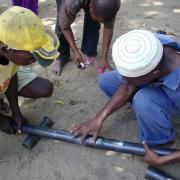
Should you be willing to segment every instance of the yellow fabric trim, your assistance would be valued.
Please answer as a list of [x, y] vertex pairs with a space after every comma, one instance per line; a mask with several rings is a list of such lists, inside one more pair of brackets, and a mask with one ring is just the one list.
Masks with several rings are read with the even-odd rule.
[[15, 74], [17, 72], [18, 66], [17, 66], [11, 62], [10, 61], [8, 65], [0, 65], [0, 94], [6, 93], [5, 92], [7, 89], [9, 85], [11, 79]]

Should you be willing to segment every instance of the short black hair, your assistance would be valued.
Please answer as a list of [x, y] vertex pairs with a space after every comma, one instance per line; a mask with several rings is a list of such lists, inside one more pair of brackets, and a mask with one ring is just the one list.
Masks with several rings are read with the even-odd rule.
[[114, 19], [115, 16], [120, 7], [120, 0], [93, 0], [89, 1], [91, 2], [94, 15], [97, 16], [101, 17], [105, 20], [104, 21], [108, 22]]

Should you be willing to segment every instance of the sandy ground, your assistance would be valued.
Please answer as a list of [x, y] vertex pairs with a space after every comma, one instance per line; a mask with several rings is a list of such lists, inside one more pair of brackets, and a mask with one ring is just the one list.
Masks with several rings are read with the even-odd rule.
[[[87, 148], [81, 146], [43, 139], [39, 143], [33, 150], [26, 150], [21, 144], [25, 136], [12, 136], [0, 133], [0, 180], [51, 180], [111, 180], [143, 180], [145, 171], [148, 166], [138, 157], [119, 153], [115, 153]], [[36, 123], [45, 115], [51, 117], [55, 122], [54, 128], [64, 129], [68, 129], [71, 124], [83, 121], [92, 116], [100, 109], [107, 99], [97, 86], [97, 73], [94, 67], [90, 67], [85, 71], [79, 71], [71, 61], [64, 68], [62, 76], [56, 78], [51, 72], [51, 68], [44, 70], [38, 65], [33, 66], [34, 70], [39, 74], [50, 79], [54, 85], [54, 92], [51, 98], [45, 99], [31, 100], [20, 98], [20, 105], [23, 113], [32, 123]], [[112, 42], [120, 35], [132, 29], [137, 28], [148, 29], [154, 31], [158, 29], [162, 29], [177, 35], [176, 38], [180, 39], [180, 27], [179, 23], [180, 15], [180, 0], [161, 0], [157, 1], [151, 0], [123, 0], [121, 8], [117, 16], [113, 39]], [[138, 131], [134, 115], [129, 105], [123, 108], [112, 115], [104, 125], [101, 134], [102, 136], [115, 139], [138, 142]], [[56, 20], [56, 5], [54, 0], [40, 0], [39, 7], [39, 16], [42, 18], [45, 25], [53, 28]], [[82, 38], [83, 12], [78, 15], [76, 22], [73, 25], [73, 30], [76, 35], [76, 39], [79, 46]], [[11, 5], [9, 0], [0, 0], [0, 11], [2, 12]], [[172, 169], [177, 173], [176, 177], [180, 179], [179, 167], [177, 165]], [[59, 105], [54, 102], [57, 100], [64, 100], [65, 104], [64, 106]], [[98, 48], [99, 56], [101, 53], [101, 37]], [[110, 62], [112, 60], [110, 50], [109, 55]], [[167, 167], [168, 171], [171, 169]]]

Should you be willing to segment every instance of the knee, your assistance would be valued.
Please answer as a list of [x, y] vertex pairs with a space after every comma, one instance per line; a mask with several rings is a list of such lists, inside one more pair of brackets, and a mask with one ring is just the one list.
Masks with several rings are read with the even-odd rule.
[[112, 86], [113, 80], [112, 76], [113, 72], [105, 72], [99, 76], [97, 81], [98, 83], [98, 85], [103, 92], [104, 90], [104, 92]]
[[103, 74], [99, 76], [97, 80], [98, 84], [98, 86], [99, 86], [101, 90], [103, 90], [105, 86], [105, 81], [104, 74]]
[[151, 97], [146, 94], [144, 90], [140, 90], [134, 95], [133, 100], [133, 107], [136, 113], [140, 114], [147, 113], [145, 112], [149, 111], [150, 107], [152, 106], [152, 102]]
[[54, 90], [53, 85], [49, 80], [46, 80], [46, 82], [43, 88], [41, 94], [42, 92], [42, 97], [48, 97], [52, 96], [53, 90]]
[[102, 73], [104, 74], [100, 75], [97, 81], [98, 81], [98, 85], [101, 90], [109, 97], [112, 97], [113, 94], [111, 89], [111, 85], [109, 84], [110, 82], [109, 83], [109, 78], [108, 78], [106, 73]]

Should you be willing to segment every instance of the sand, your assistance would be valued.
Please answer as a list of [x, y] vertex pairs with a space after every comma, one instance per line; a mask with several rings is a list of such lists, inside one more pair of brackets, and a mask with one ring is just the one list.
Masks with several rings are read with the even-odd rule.
[[[7, 135], [0, 132], [0, 180], [64, 180], [143, 180], [145, 171], [148, 166], [138, 157], [130, 155], [99, 150], [92, 149], [81, 146], [50, 140], [42, 139], [34, 149], [30, 150], [25, 149], [22, 144], [25, 135]], [[81, 71], [76, 68], [71, 60], [65, 67], [61, 76], [57, 77], [52, 74], [51, 67], [45, 70], [37, 64], [33, 65], [33, 69], [40, 75], [49, 79], [54, 83], [54, 92], [51, 98], [32, 100], [21, 98], [19, 100], [22, 111], [25, 117], [29, 119], [31, 123], [36, 124], [46, 114], [55, 121], [54, 128], [67, 130], [72, 123], [76, 123], [84, 121], [93, 116], [105, 103], [108, 99], [99, 89], [97, 85], [97, 79], [98, 75], [95, 68], [89, 66], [85, 71]], [[158, 1], [148, 0], [123, 0], [121, 8], [117, 16], [112, 42], [120, 35], [132, 29], [137, 28], [145, 29], [154, 31], [161, 29], [176, 35], [175, 38], [180, 39], [180, 27], [179, 23], [180, 15], [180, 0], [162, 0]], [[138, 130], [135, 116], [129, 105], [126, 106], [109, 117], [102, 128], [101, 135], [105, 137], [120, 140], [139, 142], [138, 137]], [[39, 16], [43, 19], [43, 23], [50, 28], [54, 29], [56, 18], [56, 5], [54, 0], [40, 0], [39, 7]], [[83, 12], [80, 12], [75, 23], [72, 26], [78, 46], [81, 45], [83, 21]], [[8, 0], [0, 0], [0, 13], [9, 7], [11, 2]], [[98, 48], [99, 58], [101, 53], [102, 38], [101, 36]], [[56, 104], [56, 100], [64, 100], [64, 106]], [[112, 65], [111, 49], [109, 52], [109, 58]], [[178, 166], [174, 166], [173, 169], [178, 174]], [[177, 176], [180, 178], [180, 174]]]

